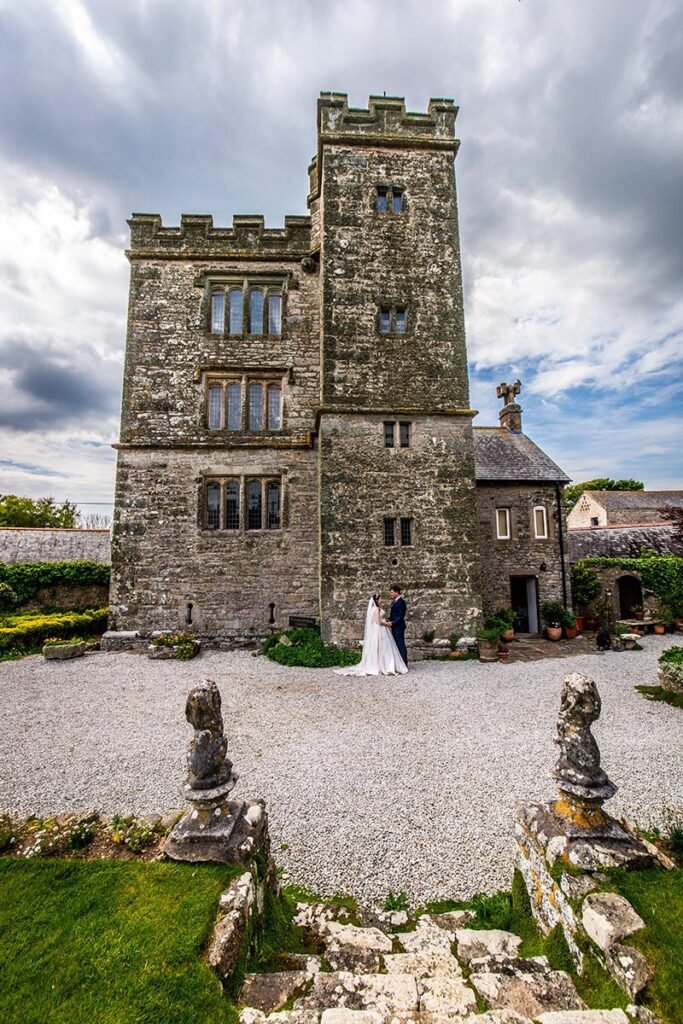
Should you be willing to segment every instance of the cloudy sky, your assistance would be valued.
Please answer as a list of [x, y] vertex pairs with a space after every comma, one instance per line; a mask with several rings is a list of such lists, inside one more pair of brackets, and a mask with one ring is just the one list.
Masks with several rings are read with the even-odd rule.
[[348, 92], [351, 104], [364, 107], [370, 93], [405, 96], [409, 109], [424, 111], [430, 96], [454, 98], [461, 108], [456, 128], [462, 143], [457, 163], [472, 395], [480, 424], [497, 422], [496, 383], [520, 376], [525, 429], [576, 481], [598, 475], [635, 476], [652, 488], [683, 487], [681, 414], [683, 410], [683, 4], [669, 0], [269, 0], [0, 0], [0, 381], [0, 491], [88, 502], [112, 501], [127, 297], [126, 219], [132, 211], [160, 212], [166, 225], [178, 224], [181, 212], [212, 212], [216, 226], [230, 225], [233, 213], [264, 212], [268, 226], [280, 226], [286, 213], [305, 213], [306, 168], [315, 144], [315, 100], [321, 89]]

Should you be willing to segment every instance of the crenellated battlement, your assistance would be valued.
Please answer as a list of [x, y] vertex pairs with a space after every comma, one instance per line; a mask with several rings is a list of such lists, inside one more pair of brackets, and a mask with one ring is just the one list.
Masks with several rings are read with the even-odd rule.
[[361, 139], [379, 140], [386, 145], [425, 145], [457, 149], [458, 143], [454, 136], [454, 127], [458, 109], [452, 99], [433, 99], [429, 101], [427, 113], [407, 112], [403, 97], [370, 96], [367, 109], [349, 107], [347, 93], [322, 92], [318, 101], [318, 123], [319, 143], [344, 140], [359, 143]]
[[212, 258], [299, 259], [309, 253], [311, 248], [311, 218], [307, 216], [285, 216], [284, 228], [266, 228], [263, 215], [234, 215], [231, 228], [214, 228], [212, 215], [181, 215], [180, 226], [164, 227], [160, 215], [135, 213], [128, 222], [131, 233], [131, 243], [127, 254], [129, 259], [148, 258], [182, 259], [207, 257]]

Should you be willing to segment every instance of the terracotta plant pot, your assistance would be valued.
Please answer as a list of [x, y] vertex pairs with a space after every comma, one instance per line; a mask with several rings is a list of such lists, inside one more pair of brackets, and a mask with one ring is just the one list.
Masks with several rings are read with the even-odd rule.
[[498, 656], [498, 657], [499, 662], [505, 662], [508, 660], [509, 656], [509, 652], [507, 651], [499, 651]]
[[498, 659], [498, 641], [478, 640], [479, 656], [481, 662], [496, 662]]
[[644, 613], [645, 612], [642, 611], [638, 612], [633, 612], [633, 618], [637, 621], [643, 621], [644, 619]]
[[553, 641], [559, 641], [562, 636], [562, 626], [547, 626], [546, 631], [547, 639]]
[[501, 634], [501, 638], [504, 642], [508, 642], [513, 640], [514, 636], [514, 630], [512, 627]]
[[654, 624], [654, 633], [657, 635], [665, 635], [665, 628], [664, 624]]
[[564, 626], [564, 635], [566, 639], [572, 639], [576, 638], [577, 634], [577, 627]]
[[597, 620], [591, 618], [587, 618], [586, 627], [588, 631], [592, 632], [596, 631], [597, 627]]
[[576, 628], [578, 633], [582, 633], [586, 627], [585, 626], [585, 616], [576, 615]]

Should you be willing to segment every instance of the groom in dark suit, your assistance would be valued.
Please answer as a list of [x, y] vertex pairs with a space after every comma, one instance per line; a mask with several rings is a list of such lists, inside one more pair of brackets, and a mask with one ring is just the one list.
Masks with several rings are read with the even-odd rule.
[[405, 625], [406, 603], [401, 595], [400, 586], [393, 584], [390, 589], [390, 593], [392, 600], [389, 621], [391, 627], [394, 640], [401, 656], [406, 665], [408, 664], [408, 659], [405, 641]]

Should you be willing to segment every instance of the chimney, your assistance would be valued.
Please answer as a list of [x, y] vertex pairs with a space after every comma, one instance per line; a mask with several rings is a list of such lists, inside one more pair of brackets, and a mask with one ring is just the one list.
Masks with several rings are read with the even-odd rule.
[[520, 406], [515, 400], [517, 395], [520, 393], [522, 385], [520, 380], [516, 380], [512, 386], [502, 382], [497, 388], [497, 397], [503, 398], [503, 406], [499, 413], [500, 426], [505, 428], [513, 432], [522, 432], [522, 426], [521, 414], [522, 410]]

